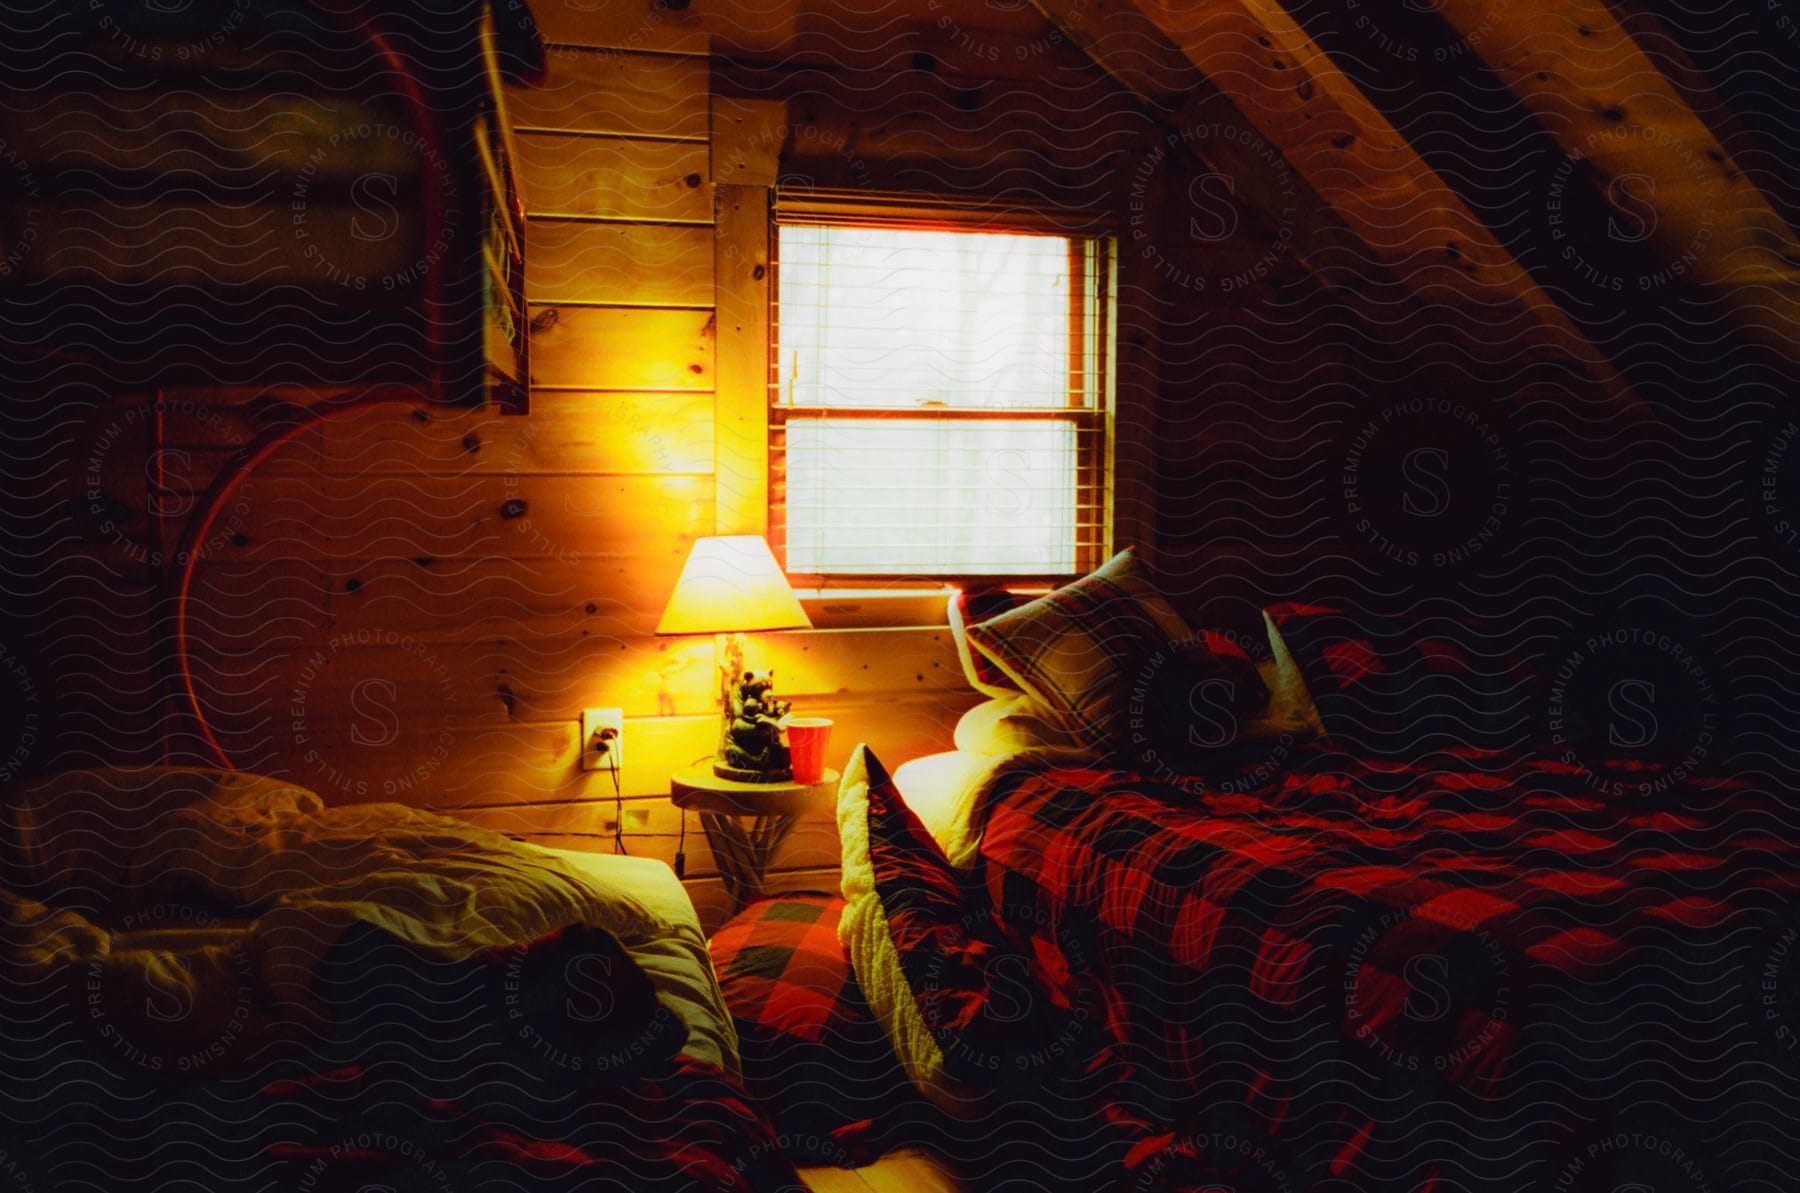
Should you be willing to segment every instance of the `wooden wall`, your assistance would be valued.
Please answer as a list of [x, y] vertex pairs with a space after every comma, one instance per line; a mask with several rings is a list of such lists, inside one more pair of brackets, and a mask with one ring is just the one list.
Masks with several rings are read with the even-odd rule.
[[[606, 851], [621, 820], [627, 850], [672, 860], [681, 820], [666, 798], [669, 772], [710, 753], [715, 737], [711, 641], [654, 637], [653, 627], [695, 536], [759, 528], [762, 357], [756, 321], [766, 280], [753, 261], [764, 213], [736, 205], [771, 182], [793, 134], [778, 118], [791, 98], [741, 86], [757, 37], [829, 58], [799, 16], [791, 28], [725, 29], [732, 9], [676, 12], [649, 3], [592, 5], [534, 4], [551, 46], [548, 84], [507, 96], [527, 225], [527, 288], [533, 331], [529, 416], [392, 404], [337, 419], [286, 442], [242, 484], [201, 548], [189, 612], [195, 684], [220, 743], [238, 767], [288, 777], [337, 802], [385, 798], [447, 811], [528, 839]], [[162, 759], [161, 718], [180, 711], [160, 651], [170, 625], [153, 592], [157, 564], [232, 451], [292, 412], [338, 392], [280, 383], [251, 390], [189, 385], [161, 391], [161, 421], [145, 417], [147, 394], [95, 394], [92, 409], [54, 435], [71, 510], [95, 487], [117, 516], [86, 515], [69, 559], [103, 594], [82, 606], [81, 625], [102, 624], [105, 666], [67, 671], [58, 707], [93, 706], [76, 738], [37, 752], [37, 766]], [[973, 703], [944, 627], [838, 628], [821, 613], [821, 628], [758, 638], [795, 707], [835, 719], [832, 764], [866, 741], [890, 764], [948, 747], [956, 716]], [[1082, 141], [1041, 113], [1002, 163], [1010, 182], [982, 181], [979, 126], [958, 134], [972, 148], [950, 164], [965, 194], [1046, 177], [1124, 203], [1113, 168], [1080, 169], [1150, 127], [1064, 48], [1061, 110], [1087, 133]], [[896, 104], [922, 92], [967, 114], [971, 71], [995, 75], [989, 125], [1031, 109], [1029, 71], [957, 46], [921, 6], [918, 30], [941, 48], [948, 74], [894, 90]], [[828, 808], [801, 826], [778, 861], [779, 886], [833, 886], [838, 843]], [[578, 770], [578, 715], [594, 706], [623, 706], [627, 719], [620, 809], [608, 774]], [[933, 156], [929, 140], [902, 129], [855, 154], [888, 179]], [[686, 835], [689, 885], [713, 919], [723, 904], [697, 818]], [[1148, 403], [1154, 382], [1141, 352], [1121, 353], [1122, 400]], [[1140, 419], [1119, 427], [1124, 477], [1147, 475]], [[1013, 11], [994, 12], [996, 45], [1031, 44]], [[1124, 334], [1151, 317], [1126, 271]], [[1126, 483], [1120, 521], [1148, 526], [1148, 504]], [[1094, 86], [1110, 106], [1101, 118], [1066, 101]], [[846, 119], [813, 90], [810, 127]], [[202, 761], [196, 738], [182, 733], [168, 760]], [[714, 84], [738, 68], [736, 95]]]
[[[253, 475], [231, 506], [234, 528], [210, 544], [195, 587], [195, 666], [212, 722], [239, 767], [290, 776], [334, 800], [399, 799], [542, 842], [609, 851], [621, 807], [628, 852], [674, 859], [680, 815], [665, 800], [670, 771], [710, 752], [716, 732], [711, 640], [659, 639], [651, 633], [693, 538], [716, 531], [714, 247], [706, 59], [696, 56], [557, 48], [551, 86], [582, 80], [578, 102], [537, 95], [518, 105], [533, 338], [531, 413], [523, 418], [398, 406], [347, 417], [287, 445]], [[835, 762], [863, 739], [894, 760], [944, 747], [965, 698], [946, 630], [819, 630], [758, 637], [788, 698], [836, 721]], [[627, 719], [621, 803], [607, 775], [577, 769], [579, 713], [592, 706], [623, 706]], [[177, 491], [198, 491], [224, 454], [215, 436], [180, 428], [172, 435], [183, 468]], [[779, 865], [800, 871], [835, 864], [837, 846], [828, 811], [796, 833]], [[710, 857], [696, 819], [686, 841], [697, 897], [716, 899]], [[223, 427], [243, 422], [242, 394], [185, 393]]]
[[[1327, 544], [1336, 429], [1402, 382], [1458, 386], [1457, 361], [1416, 308], [1376, 325], [1369, 310], [1400, 309], [1380, 287], [1320, 284], [1355, 273], [1316, 197], [1253, 141], [1216, 124], [1184, 126], [1128, 95], [1031, 7], [917, 0], [909, 17], [888, 5], [867, 40], [847, 34], [839, 4], [541, 0], [533, 5], [551, 48], [548, 83], [506, 96], [524, 205], [533, 369], [529, 416], [391, 405], [335, 420], [282, 446], [231, 499], [201, 551], [191, 609], [195, 679], [211, 724], [237, 766], [287, 776], [337, 801], [397, 798], [533, 839], [607, 851], [620, 821], [629, 851], [672, 859], [681, 822], [666, 798], [668, 773], [712, 750], [712, 644], [651, 631], [695, 536], [761, 529], [765, 189], [772, 180], [1053, 204], [1094, 213], [1120, 234], [1114, 539], [1144, 546], [1191, 612], [1215, 624], [1279, 597], [1316, 595], [1354, 561]], [[137, 394], [108, 394], [100, 377], [83, 413], [58, 408], [26, 443], [58, 457], [45, 559], [36, 587], [59, 629], [29, 670], [72, 737], [34, 751], [32, 766], [159, 759], [171, 678], [159, 664], [170, 623], [155, 599], [156, 564], [233, 448], [330, 392], [298, 384], [237, 391], [194, 385], [164, 390], [160, 433]], [[947, 747], [956, 717], [971, 704], [945, 628], [842, 629], [821, 612], [818, 630], [761, 636], [785, 696], [837, 721], [832, 763], [866, 740], [891, 764]], [[621, 705], [627, 714], [621, 819], [609, 776], [577, 769], [579, 711]], [[825, 812], [801, 827], [778, 862], [782, 885], [831, 886], [838, 842]], [[689, 885], [714, 916], [720, 894], [697, 820], [687, 834]], [[184, 736], [170, 758], [197, 760], [197, 741]]]

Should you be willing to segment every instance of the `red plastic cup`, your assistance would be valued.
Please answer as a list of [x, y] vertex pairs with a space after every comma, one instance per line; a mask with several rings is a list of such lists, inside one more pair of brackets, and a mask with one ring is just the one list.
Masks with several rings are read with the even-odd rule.
[[790, 759], [795, 782], [811, 784], [820, 782], [823, 778], [827, 749], [833, 722], [829, 718], [815, 717], [791, 717], [787, 725]]

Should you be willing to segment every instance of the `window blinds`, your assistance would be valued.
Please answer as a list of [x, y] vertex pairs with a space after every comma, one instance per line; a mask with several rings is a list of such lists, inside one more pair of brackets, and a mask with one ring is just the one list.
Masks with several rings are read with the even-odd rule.
[[917, 228], [788, 224], [778, 228], [771, 445], [771, 528], [791, 574], [890, 576], [1061, 576], [1090, 567], [1102, 543], [1105, 326], [1102, 242], [1065, 236]]

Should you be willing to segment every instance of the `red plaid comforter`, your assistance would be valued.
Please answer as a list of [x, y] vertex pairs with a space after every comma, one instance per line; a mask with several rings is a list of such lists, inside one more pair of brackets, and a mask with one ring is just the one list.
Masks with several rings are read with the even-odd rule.
[[1548, 758], [1469, 755], [1453, 771], [1319, 753], [1305, 756], [1276, 793], [1200, 795], [1115, 772], [1021, 764], [999, 776], [987, 794], [981, 875], [1008, 930], [1090, 978], [1108, 1048], [1093, 1064], [1111, 1077], [1092, 1114], [1135, 1128], [1127, 1186], [1420, 1191], [1793, 1189], [1800, 1164], [1800, 841], [1793, 802], [1739, 781], [1672, 784], [1652, 805], [1595, 795], [1590, 775]]

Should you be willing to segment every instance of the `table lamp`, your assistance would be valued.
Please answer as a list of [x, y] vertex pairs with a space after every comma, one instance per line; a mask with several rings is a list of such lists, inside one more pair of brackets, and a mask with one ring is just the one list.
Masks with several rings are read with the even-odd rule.
[[775, 697], [772, 672], [750, 670], [745, 663], [745, 632], [811, 627], [810, 621], [761, 535], [706, 536], [695, 541], [655, 632], [659, 635], [714, 633], [715, 654], [719, 662], [720, 735], [712, 770], [717, 777], [745, 782], [786, 782], [792, 778], [789, 752], [781, 737], [789, 706]]

